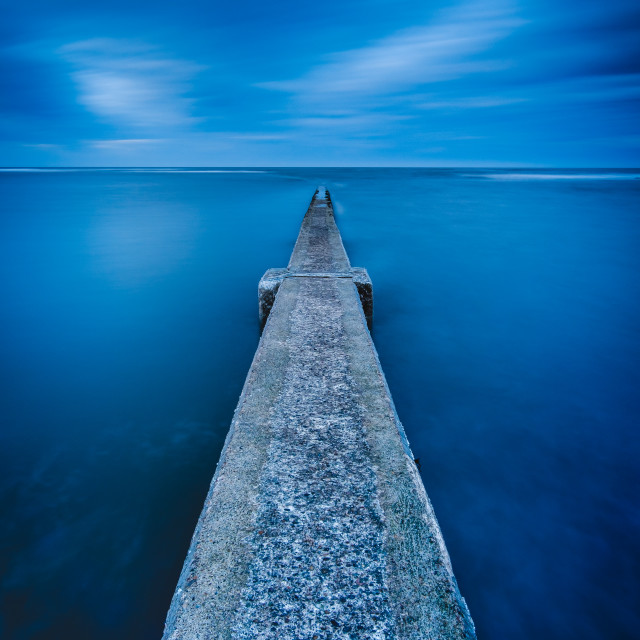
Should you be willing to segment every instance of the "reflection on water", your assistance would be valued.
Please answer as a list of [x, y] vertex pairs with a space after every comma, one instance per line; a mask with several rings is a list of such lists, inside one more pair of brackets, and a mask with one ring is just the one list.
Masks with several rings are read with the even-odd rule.
[[394, 397], [440, 521], [462, 591], [483, 638], [633, 638], [638, 627], [638, 577], [637, 442], [640, 291], [638, 181], [618, 178], [633, 172], [521, 172], [425, 170], [216, 170], [0, 172], [4, 216], [0, 219], [2, 428], [0, 435], [2, 612], [0, 631], [2, 638], [157, 638], [258, 337], [256, 287], [264, 269], [286, 265], [303, 214], [317, 185], [329, 187], [351, 263], [368, 268], [377, 297], [374, 337]]

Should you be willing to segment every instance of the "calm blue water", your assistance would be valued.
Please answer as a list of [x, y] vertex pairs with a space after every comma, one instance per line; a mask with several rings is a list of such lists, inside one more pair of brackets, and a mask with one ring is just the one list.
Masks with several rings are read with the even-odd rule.
[[482, 639], [637, 639], [640, 595], [638, 482], [640, 395], [640, 173], [441, 170], [295, 169], [255, 172], [117, 171], [0, 171], [0, 369], [1, 637], [9, 639], [157, 639], [239, 394], [258, 341], [256, 283], [268, 267], [286, 266], [302, 216], [318, 183], [332, 191], [338, 221], [352, 264], [368, 268], [375, 287], [375, 340], [388, 381], [445, 536], [456, 574]]

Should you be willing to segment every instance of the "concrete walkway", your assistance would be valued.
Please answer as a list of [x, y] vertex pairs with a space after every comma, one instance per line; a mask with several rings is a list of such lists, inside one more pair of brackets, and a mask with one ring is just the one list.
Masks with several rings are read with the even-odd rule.
[[371, 321], [371, 286], [365, 271], [351, 268], [335, 224], [329, 195], [322, 189], [317, 192], [304, 219], [288, 269], [269, 270], [260, 285], [261, 316], [266, 323], [167, 617], [164, 639], [362, 639], [475, 638], [473, 623], [455, 582], [445, 545], [395, 410], [367, 326], [363, 304]]

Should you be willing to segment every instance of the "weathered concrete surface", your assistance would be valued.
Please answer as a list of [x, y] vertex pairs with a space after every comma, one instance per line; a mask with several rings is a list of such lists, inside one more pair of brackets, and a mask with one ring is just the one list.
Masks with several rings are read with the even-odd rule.
[[352, 272], [336, 227], [328, 194], [318, 191], [306, 215], [288, 269], [268, 271], [260, 286], [272, 294], [265, 328], [237, 409], [168, 614], [164, 639], [370, 639], [475, 638], [473, 624], [456, 584], [444, 543], [392, 401], [367, 327], [357, 284], [358, 275]]

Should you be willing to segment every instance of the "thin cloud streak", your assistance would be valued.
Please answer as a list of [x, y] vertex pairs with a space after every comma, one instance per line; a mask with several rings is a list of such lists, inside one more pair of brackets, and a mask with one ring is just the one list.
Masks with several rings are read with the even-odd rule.
[[480, 109], [507, 106], [527, 101], [523, 98], [511, 98], [489, 97], [478, 97], [476, 98], [464, 98], [456, 100], [440, 101], [427, 102], [418, 105], [418, 108], [425, 109]]
[[87, 141], [87, 144], [92, 147], [98, 149], [129, 149], [146, 145], [164, 143], [165, 139], [149, 139], [146, 138], [142, 139], [115, 139], [95, 140]]

